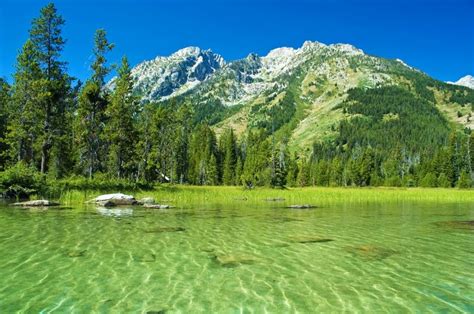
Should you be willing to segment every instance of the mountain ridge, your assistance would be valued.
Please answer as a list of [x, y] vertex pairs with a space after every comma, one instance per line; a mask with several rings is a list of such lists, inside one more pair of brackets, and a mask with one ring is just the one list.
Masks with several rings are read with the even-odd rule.
[[315, 142], [335, 141], [338, 136], [339, 124], [360, 114], [349, 114], [345, 108], [350, 100], [350, 91], [354, 89], [365, 90], [396, 86], [410, 93], [415, 101], [418, 97], [427, 101], [456, 127], [474, 129], [474, 123], [470, 117], [472, 109], [468, 106], [474, 103], [472, 89], [439, 81], [399, 59], [387, 59], [365, 54], [363, 50], [349, 44], [335, 44], [327, 45], [319, 42], [305, 41], [300, 48], [282, 47], [272, 49], [264, 57], [253, 53], [242, 59], [226, 62], [223, 57], [209, 49], [205, 50], [197, 47], [186, 47], [167, 57], [160, 57], [141, 63], [132, 69], [132, 75], [136, 78], [135, 93], [145, 103], [154, 103], [164, 105], [171, 101], [190, 105], [195, 112], [194, 123], [206, 121], [219, 134], [231, 126], [239, 136], [253, 129], [264, 129], [268, 132], [275, 132], [280, 140], [287, 139], [294, 150], [308, 149]]

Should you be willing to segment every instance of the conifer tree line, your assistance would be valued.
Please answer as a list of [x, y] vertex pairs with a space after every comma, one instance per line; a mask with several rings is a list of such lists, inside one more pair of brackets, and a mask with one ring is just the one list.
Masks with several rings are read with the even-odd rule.
[[[275, 138], [272, 130], [254, 129], [238, 137], [232, 128], [227, 129], [217, 136], [213, 128], [204, 121], [197, 124], [192, 104], [171, 101], [164, 105], [150, 103], [142, 105], [133, 91], [133, 80], [130, 66], [126, 57], [115, 67], [108, 63], [107, 54], [115, 48], [108, 40], [104, 29], [97, 30], [93, 39], [91, 75], [83, 84], [67, 74], [67, 63], [62, 60], [61, 53], [66, 42], [62, 35], [62, 28], [65, 22], [53, 4], [48, 4], [32, 22], [29, 37], [18, 54], [13, 82], [11, 86], [4, 79], [0, 79], [0, 171], [4, 172], [16, 167], [28, 167], [49, 178], [67, 178], [71, 176], [150, 182], [164, 182], [199, 185], [230, 185], [283, 187], [288, 186], [378, 186], [471, 187], [474, 167], [474, 134], [469, 129], [464, 132], [449, 129], [441, 117], [430, 111], [430, 104], [420, 99], [414, 100], [402, 90], [380, 89], [367, 94], [357, 90], [351, 92], [352, 105], [344, 107], [344, 112], [363, 113], [381, 123], [368, 125], [365, 119], [342, 121], [338, 128], [338, 136], [334, 143], [315, 143], [311, 153], [290, 152], [287, 138]], [[421, 127], [413, 130], [417, 136], [405, 138], [399, 136], [407, 126], [399, 122], [405, 114], [407, 123]], [[427, 120], [413, 122], [408, 118], [419, 110]], [[110, 89], [106, 85], [106, 78], [116, 69], [116, 76]], [[377, 101], [383, 101], [385, 109], [398, 114], [393, 116], [381, 111]], [[357, 101], [375, 105], [357, 106]]]

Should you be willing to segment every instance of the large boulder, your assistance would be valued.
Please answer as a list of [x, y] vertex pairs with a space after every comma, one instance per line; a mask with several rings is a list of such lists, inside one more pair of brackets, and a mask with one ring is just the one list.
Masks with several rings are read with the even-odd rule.
[[94, 201], [98, 204], [102, 206], [106, 206], [108, 207], [112, 206], [125, 205], [134, 205], [138, 204], [138, 203], [134, 197], [130, 195], [126, 195], [121, 193], [116, 193], [112, 194], [109, 194], [101, 195], [95, 198]]
[[48, 200], [31, 200], [33, 201], [29, 201], [13, 203], [12, 206], [32, 207], [42, 207], [57, 206], [61, 205], [59, 203], [50, 201]]

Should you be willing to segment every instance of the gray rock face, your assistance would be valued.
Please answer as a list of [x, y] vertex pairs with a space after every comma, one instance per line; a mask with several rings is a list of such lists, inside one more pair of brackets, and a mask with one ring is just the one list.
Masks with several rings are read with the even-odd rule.
[[[189, 90], [208, 78], [211, 74], [226, 64], [220, 55], [214, 53], [210, 50], [203, 50], [197, 47], [188, 47], [180, 50], [168, 57], [158, 57], [153, 60], [143, 62], [132, 69], [132, 75], [135, 80], [135, 92], [141, 96], [144, 101], [159, 100], [165, 99], [170, 96], [176, 96]], [[108, 85], [112, 86], [113, 82]]]
[[12, 206], [35, 207], [42, 207], [57, 206], [61, 205], [59, 203], [50, 201], [48, 200], [31, 200], [33, 201], [29, 201], [23, 202], [13, 203]]

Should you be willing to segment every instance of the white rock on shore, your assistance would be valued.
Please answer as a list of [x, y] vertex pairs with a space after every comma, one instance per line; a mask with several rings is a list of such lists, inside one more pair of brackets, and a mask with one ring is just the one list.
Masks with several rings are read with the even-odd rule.
[[112, 193], [114, 194], [109, 194], [101, 195], [95, 198], [94, 201], [98, 204], [105, 206], [129, 205], [133, 205], [138, 204], [136, 200], [133, 196], [120, 193]]

